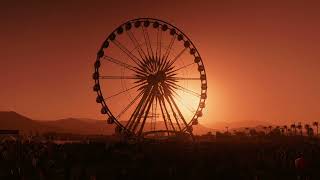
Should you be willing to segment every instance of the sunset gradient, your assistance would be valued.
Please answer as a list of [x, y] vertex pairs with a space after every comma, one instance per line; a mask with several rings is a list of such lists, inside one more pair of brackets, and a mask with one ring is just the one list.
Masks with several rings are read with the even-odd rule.
[[201, 54], [206, 70], [208, 82], [208, 96], [207, 103], [201, 123], [214, 128], [217, 122], [228, 122], [236, 124], [245, 121], [256, 121], [274, 124], [283, 124], [291, 122], [310, 122], [320, 119], [320, 22], [320, 4], [316, 1], [258, 1], [224, 1], [129, 1], [109, 1], [2, 1], [0, 8], [0, 110], [13, 110], [38, 120], [48, 120], [69, 117], [77, 117], [101, 119], [105, 116], [100, 115], [100, 107], [95, 101], [96, 94], [92, 90], [93, 83], [92, 78], [93, 66], [97, 51], [107, 35], [123, 22], [139, 17], [150, 17], [165, 20], [177, 26], [189, 36]]

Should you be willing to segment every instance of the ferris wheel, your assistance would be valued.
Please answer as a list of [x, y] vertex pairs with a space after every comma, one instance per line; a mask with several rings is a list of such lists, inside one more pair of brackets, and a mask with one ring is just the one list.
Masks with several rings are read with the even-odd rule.
[[93, 73], [94, 85], [93, 90], [97, 93], [96, 102], [102, 105], [101, 113], [105, 115], [108, 123], [116, 125], [116, 133], [128, 136], [148, 137], [161, 136], [171, 136], [179, 134], [187, 134], [192, 135], [193, 130], [192, 126], [198, 124], [198, 120], [203, 114], [202, 110], [205, 108], [205, 101], [207, 97], [207, 82], [205, 68], [200, 54], [190, 39], [180, 30], [176, 27], [164, 21], [151, 18], [141, 18], [128, 21], [122, 24], [109, 34], [98, 51]]

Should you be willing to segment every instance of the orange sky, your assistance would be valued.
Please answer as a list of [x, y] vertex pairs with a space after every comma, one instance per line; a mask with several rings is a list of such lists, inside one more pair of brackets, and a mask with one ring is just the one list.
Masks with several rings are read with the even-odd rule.
[[179, 2], [165, 1], [131, 1], [124, 2], [84, 1], [57, 2], [37, 1], [20, 2], [8, 1], [2, 2], [0, 8], [0, 82], [1, 86], [0, 95], [0, 110], [13, 110], [36, 119], [52, 119], [72, 117], [104, 118], [99, 114], [100, 106], [95, 103], [95, 94], [92, 90], [93, 82], [91, 78], [96, 52], [106, 36], [116, 27], [127, 20], [139, 17], [151, 17], [165, 20], [175, 25], [184, 31], [193, 41], [200, 52], [204, 62], [208, 78], [208, 101], [202, 122], [209, 125], [219, 121], [233, 122], [249, 120], [265, 121], [276, 124], [292, 121], [307, 121], [320, 120], [320, 22], [320, 4], [315, 1], [304, 2], [300, 1], [267, 1], [263, 2], [249, 1], [183, 1]]

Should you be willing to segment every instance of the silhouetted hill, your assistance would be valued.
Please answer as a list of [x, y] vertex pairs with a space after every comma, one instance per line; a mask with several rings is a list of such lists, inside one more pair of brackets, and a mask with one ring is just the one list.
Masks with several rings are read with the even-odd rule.
[[217, 130], [215, 129], [209, 128], [203, 125], [199, 124], [195, 126], [193, 126], [193, 133], [196, 135], [200, 135], [207, 134], [209, 132], [215, 133]]
[[4, 112], [0, 112], [0, 129], [17, 130], [19, 130], [23, 132], [24, 133], [29, 133], [30, 131], [37, 132], [35, 131], [41, 132], [54, 131], [58, 131], [60, 130], [49, 126], [47, 126], [39, 122], [33, 120], [29, 118], [12, 111], [2, 111]]
[[68, 119], [63, 119], [52, 121], [45, 121], [40, 123], [53, 127], [61, 129], [61, 131], [66, 133], [83, 134], [99, 134], [110, 135], [114, 133], [114, 125], [110, 125], [105, 122], [107, 121], [99, 120], [87, 119], [67, 118]]
[[108, 124], [101, 120], [82, 119], [70, 118], [51, 121], [33, 120], [29, 118], [12, 111], [0, 112], [0, 129], [19, 130], [23, 133], [36, 132], [42, 133], [45, 132], [71, 133], [76, 134], [113, 134], [114, 130], [113, 126]]
[[[97, 134], [110, 135], [114, 133], [115, 125], [111, 125], [107, 124], [105, 120], [86, 119], [80, 118], [69, 118], [49, 121], [33, 120], [29, 118], [12, 111], [8, 112], [0, 112], [0, 129], [17, 129], [25, 133], [29, 133], [30, 131], [43, 133], [44, 132], [72, 133], [75, 134]], [[194, 126], [193, 125], [194, 133], [199, 135], [205, 134], [210, 131], [213, 132], [216, 130], [211, 129], [199, 124], [200, 125]], [[157, 126], [161, 129], [165, 128], [164, 122], [157, 122]], [[145, 123], [145, 130], [151, 130], [151, 123]]]

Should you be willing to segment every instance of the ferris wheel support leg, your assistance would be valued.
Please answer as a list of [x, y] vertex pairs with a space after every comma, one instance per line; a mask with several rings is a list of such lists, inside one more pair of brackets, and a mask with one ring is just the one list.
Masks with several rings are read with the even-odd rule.
[[[132, 113], [126, 125], [125, 126], [126, 129], [128, 129], [128, 125], [130, 127], [132, 123], [132, 119], [139, 109], [140, 105], [142, 101], [141, 100], [138, 104], [137, 109], [136, 107], [133, 113]], [[143, 93], [144, 92], [140, 92], [138, 96], [137, 97], [141, 96]], [[144, 97], [143, 95], [142, 100]]]
[[154, 87], [151, 87], [147, 93], [148, 98], [147, 96], [147, 98], [143, 103], [142, 111], [139, 112], [139, 116], [138, 117], [135, 121], [136, 121], [132, 130], [132, 132], [135, 132], [139, 124], [144, 113], [146, 108], [147, 108], [147, 105], [150, 101], [151, 96], [152, 98], [152, 91]]
[[152, 97], [148, 105], [147, 110], [145, 113], [145, 116], [140, 127], [139, 131], [138, 132], [138, 136], [141, 136], [142, 130], [143, 132], [144, 125], [149, 113], [151, 105], [154, 99], [155, 95], [153, 94], [151, 95]]
[[170, 136], [169, 131], [166, 118], [164, 114], [162, 106], [161, 101], [158, 97], [157, 99], [158, 99], [161, 112], [162, 116], [164, 120], [165, 126], [169, 137], [169, 134]]
[[169, 94], [171, 93], [165, 89], [164, 90], [163, 97], [164, 95], [164, 97], [167, 101], [170, 107], [172, 112], [177, 124], [179, 130], [181, 133], [181, 129], [182, 130], [179, 122], [177, 118], [176, 112], [175, 112], [171, 102], [170, 101], [168, 97], [168, 93]]
[[176, 132], [176, 130], [173, 124], [169, 113], [165, 104], [165, 102], [163, 96], [160, 97], [162, 98], [160, 98], [163, 105], [163, 107], [166, 113], [167, 117], [174, 132]]
[[[182, 114], [176, 103], [173, 98], [171, 94], [169, 94], [169, 98], [170, 98], [173, 104], [178, 112], [179, 115], [183, 122], [186, 128], [187, 127], [188, 127], [188, 125], [186, 121], [185, 120], [185, 119]], [[189, 128], [186, 129], [190, 132], [188, 133], [192, 133]]]
[[150, 93], [146, 92], [145, 93], [142, 98], [141, 101], [140, 101], [138, 106], [133, 115], [133, 118], [130, 118], [130, 122], [131, 121], [128, 129], [131, 131], [132, 130], [133, 130], [132, 133], [133, 132], [134, 134], [134, 129], [136, 125], [137, 127], [137, 121], [136, 123], [137, 117], [141, 117], [139, 116], [141, 113], [141, 107], [142, 109], [144, 105], [147, 98], [149, 94]]
[[137, 106], [137, 107], [134, 111], [129, 120], [131, 122], [128, 122], [128, 127], [129, 125], [128, 129], [131, 130], [131, 129], [134, 124], [137, 117], [139, 116], [141, 109], [143, 106], [147, 97], [148, 97], [150, 90], [150, 86], [148, 86], [140, 92], [142, 93], [140, 94], [144, 94], [143, 95]]

